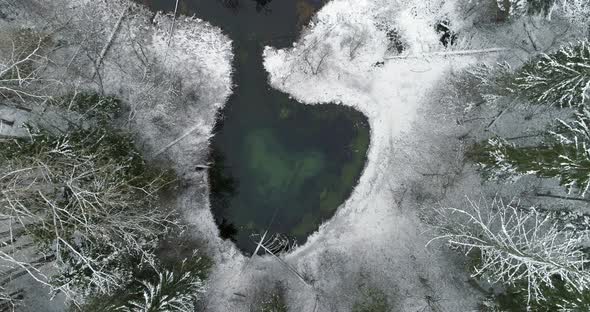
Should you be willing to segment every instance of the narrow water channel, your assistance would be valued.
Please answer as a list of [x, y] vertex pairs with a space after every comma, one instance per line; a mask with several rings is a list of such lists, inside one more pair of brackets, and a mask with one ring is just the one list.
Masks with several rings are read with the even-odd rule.
[[[361, 113], [349, 108], [333, 104], [310, 106], [299, 103], [283, 93], [273, 89], [267, 84], [267, 74], [262, 64], [262, 51], [264, 46], [287, 47], [295, 41], [302, 24], [322, 5], [323, 0], [180, 0], [179, 9], [181, 14], [197, 16], [223, 29], [234, 42], [234, 92], [218, 118], [210, 158], [216, 163], [210, 173], [212, 210], [223, 237], [232, 240], [245, 253], [252, 253], [256, 246], [255, 235], [266, 232], [284, 234], [301, 245], [324, 221], [330, 218], [350, 194], [364, 168], [369, 141], [369, 128], [367, 119]], [[154, 10], [173, 11], [175, 0], [143, 0]]]

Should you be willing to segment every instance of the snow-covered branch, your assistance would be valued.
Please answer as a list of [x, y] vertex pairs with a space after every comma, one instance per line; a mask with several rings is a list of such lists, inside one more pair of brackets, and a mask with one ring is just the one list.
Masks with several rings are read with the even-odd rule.
[[525, 209], [518, 208], [515, 202], [506, 204], [497, 199], [489, 204], [480, 204], [468, 199], [466, 207], [457, 208], [447, 207], [435, 208], [437, 214], [433, 223], [440, 234], [432, 240], [443, 240], [453, 247], [461, 250], [466, 254], [477, 254], [480, 260], [474, 267], [474, 276], [484, 277], [493, 283], [502, 283], [511, 285], [520, 282], [526, 282], [529, 300], [543, 300], [542, 287], [553, 287], [554, 278], [558, 278], [574, 291], [582, 292], [590, 287], [590, 272], [587, 267], [588, 261], [581, 247], [588, 238], [588, 232], [569, 232], [558, 227], [550, 215], [545, 214], [532, 207]]
[[17, 311], [16, 309], [18, 305], [19, 304], [18, 299], [16, 296], [18, 295], [19, 291], [14, 292], [10, 293], [4, 288], [0, 285], [0, 311], [13, 312]]
[[27, 100], [43, 100], [49, 98], [49, 89], [60, 84], [57, 80], [42, 78], [40, 74], [49, 62], [48, 58], [43, 52], [48, 41], [47, 37], [37, 35], [30, 31], [17, 32], [13, 36], [17, 39], [12, 39], [10, 51], [0, 51], [0, 98], [9, 99], [15, 98], [23, 102]]
[[588, 99], [590, 96], [590, 44], [586, 41], [581, 41], [574, 44], [570, 44], [563, 47], [555, 53], [551, 54], [542, 54], [539, 58], [528, 62], [521, 68], [515, 72], [512, 84], [515, 94], [521, 94], [533, 104], [550, 105], [555, 105], [561, 107], [582, 107], [588, 104]]
[[538, 146], [518, 146], [500, 138], [493, 138], [484, 143], [476, 144], [470, 152], [471, 157], [478, 165], [488, 179], [496, 179], [513, 178], [529, 174], [534, 174], [543, 178], [557, 178], [568, 191], [577, 190], [581, 195], [585, 195], [590, 188], [590, 111], [583, 109], [576, 116], [575, 120], [571, 122], [559, 120], [557, 125], [552, 128], [547, 134], [547, 138], [543, 144]]
[[161, 174], [146, 173], [145, 167], [124, 138], [99, 130], [81, 130], [62, 137], [56, 137], [43, 133], [32, 133], [30, 140], [17, 140], [2, 144], [0, 175], [0, 214], [9, 218], [11, 223], [20, 224], [27, 236], [35, 237], [37, 252], [48, 251], [55, 255], [60, 274], [57, 278], [39, 277], [39, 270], [31, 270], [30, 257], [18, 258], [22, 253], [9, 249], [1, 255], [3, 260], [26, 269], [30, 276], [55, 290], [71, 294], [78, 293], [75, 288], [105, 293], [111, 292], [129, 277], [130, 271], [123, 263], [123, 258], [129, 256], [139, 259], [139, 264], [154, 266], [156, 261], [153, 251], [159, 239], [168, 232], [180, 228], [173, 213], [160, 209], [156, 204], [157, 193], [169, 180]]

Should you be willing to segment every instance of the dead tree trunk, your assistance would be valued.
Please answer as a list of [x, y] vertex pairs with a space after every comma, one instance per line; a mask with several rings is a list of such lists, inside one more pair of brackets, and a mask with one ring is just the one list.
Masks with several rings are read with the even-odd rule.
[[107, 42], [101, 51], [97, 60], [96, 61], [95, 72], [93, 75], [93, 79], [100, 68], [106, 55], [114, 40], [123, 20], [127, 14], [127, 13], [131, 7], [129, 4], [121, 14], [115, 25], [112, 30]]
[[579, 201], [586, 202], [590, 202], [590, 199], [575, 197], [563, 196], [557, 195], [553, 195], [549, 193], [535, 193], [535, 196], [542, 197], [554, 198], [559, 199], [566, 200]]

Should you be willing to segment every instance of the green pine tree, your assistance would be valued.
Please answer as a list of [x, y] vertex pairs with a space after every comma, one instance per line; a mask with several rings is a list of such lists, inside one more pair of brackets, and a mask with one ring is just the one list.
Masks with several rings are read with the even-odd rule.
[[485, 178], [492, 179], [498, 178], [503, 179], [530, 174], [534, 174], [543, 178], [558, 178], [561, 184], [569, 190], [576, 189], [581, 195], [585, 194], [590, 186], [590, 111], [584, 110], [576, 115], [575, 121], [569, 123], [562, 121], [550, 132], [546, 140], [537, 146], [517, 146], [499, 138], [494, 138], [482, 143], [474, 145], [467, 155], [480, 166]]
[[557, 52], [550, 54], [544, 54], [528, 62], [514, 73], [510, 79], [509, 91], [514, 95], [521, 96], [532, 104], [549, 105], [555, 105], [559, 107], [585, 107], [588, 103], [588, 98], [590, 94], [590, 46], [588, 41], [581, 41], [574, 44], [569, 44], [560, 48]]
[[260, 312], [287, 312], [288, 310], [287, 305], [285, 299], [285, 292], [286, 290], [283, 284], [278, 281], [274, 288], [264, 295], [260, 303], [260, 307], [255, 311]]
[[545, 300], [536, 301], [532, 301], [527, 304], [527, 283], [518, 283], [507, 288], [505, 292], [496, 296], [497, 307], [502, 311], [527, 312], [527, 311], [548, 312], [558, 311], [581, 312], [590, 311], [590, 291], [579, 292], [569, 287], [556, 277], [553, 283], [553, 287], [543, 286], [542, 291]]
[[96, 295], [88, 299], [83, 306], [70, 306], [70, 312], [109, 312], [113, 311], [132, 312], [192, 312], [196, 310], [197, 305], [205, 292], [205, 282], [212, 263], [208, 258], [200, 256], [196, 251], [191, 256], [176, 264], [160, 264], [157, 269], [147, 268], [137, 271], [127, 284], [109, 294]]

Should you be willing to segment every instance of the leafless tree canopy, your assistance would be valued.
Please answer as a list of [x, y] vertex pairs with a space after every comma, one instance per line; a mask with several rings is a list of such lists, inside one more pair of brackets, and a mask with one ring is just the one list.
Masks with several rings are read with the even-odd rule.
[[[165, 173], [148, 172], [128, 140], [123, 136], [112, 134], [105, 130], [76, 130], [61, 136], [55, 136], [46, 132], [31, 131], [30, 137], [3, 143], [3, 150], [0, 154], [2, 165], [0, 169], [0, 216], [9, 223], [8, 239], [0, 248], [0, 258], [15, 267], [20, 267], [38, 281], [57, 291], [64, 291], [72, 296], [78, 288], [106, 294], [122, 284], [129, 276], [129, 269], [119, 262], [126, 256], [138, 258], [139, 265], [155, 265], [156, 261], [153, 252], [159, 239], [172, 229], [179, 229], [175, 216], [157, 206], [157, 193], [170, 179]], [[62, 274], [55, 278], [48, 277], [35, 267], [30, 249], [21, 247], [32, 239], [36, 247], [32, 252], [37, 254], [52, 255], [49, 261], [55, 259]]]
[[52, 79], [42, 78], [42, 73], [50, 61], [47, 55], [47, 50], [52, 43], [51, 38], [47, 35], [35, 32], [29, 29], [21, 29], [17, 30], [9, 30], [0, 35], [2, 42], [0, 45], [0, 99], [20, 102], [40, 100], [46, 99], [51, 92], [51, 90], [60, 84], [57, 80]]
[[474, 276], [484, 277], [495, 283], [513, 284], [522, 281], [528, 284], [528, 300], [543, 300], [542, 286], [554, 287], [552, 279], [557, 276], [574, 291], [580, 292], [588, 289], [590, 282], [590, 273], [585, 268], [588, 262], [582, 250], [583, 243], [588, 237], [588, 232], [574, 233], [560, 228], [550, 215], [542, 213], [533, 207], [526, 209], [518, 208], [517, 203], [504, 203], [500, 200], [495, 200], [489, 204], [480, 204], [467, 199], [466, 207], [457, 208], [441, 207], [436, 209], [436, 215], [432, 222], [440, 234], [432, 240], [443, 240], [453, 247], [480, 258], [474, 269]]

